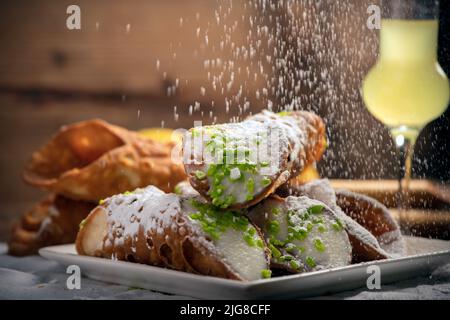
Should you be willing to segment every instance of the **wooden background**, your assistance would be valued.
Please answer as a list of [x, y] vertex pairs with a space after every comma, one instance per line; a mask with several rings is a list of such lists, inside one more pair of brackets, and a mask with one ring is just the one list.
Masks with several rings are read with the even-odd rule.
[[[209, 110], [213, 110], [218, 123], [238, 114], [237, 108], [226, 114], [223, 94], [212, 90], [204, 66], [204, 60], [209, 57], [230, 59], [230, 53], [209, 47], [205, 48], [196, 33], [197, 28], [207, 30], [210, 43], [219, 43], [224, 36], [222, 24], [215, 24], [215, 12], [221, 6], [228, 5], [229, 1], [195, 0], [113, 0], [80, 0], [76, 1], [46, 0], [0, 2], [0, 36], [1, 40], [0, 61], [0, 240], [5, 240], [10, 223], [43, 194], [39, 191], [25, 185], [20, 178], [21, 170], [32, 152], [47, 140], [61, 125], [91, 118], [100, 118], [131, 129], [163, 126], [176, 128], [192, 126], [194, 120], [202, 119], [207, 123], [213, 120], [209, 115]], [[321, 87], [319, 81], [302, 88], [301, 97], [304, 108], [316, 111], [326, 119], [331, 145], [319, 167], [323, 176], [338, 178], [394, 178], [397, 170], [394, 149], [387, 131], [368, 114], [363, 105], [359, 91], [361, 80], [376, 59], [378, 48], [377, 32], [366, 28], [367, 6], [375, 1], [322, 1], [320, 5], [311, 0], [298, 1], [297, 19], [305, 25], [302, 42], [316, 44], [305, 47], [305, 56], [310, 57], [297, 66], [311, 71], [311, 79], [320, 79], [321, 72], [327, 70], [326, 88]], [[449, 111], [445, 116], [427, 128], [419, 139], [415, 161], [416, 175], [441, 180], [450, 180]], [[233, 34], [233, 42], [244, 45], [249, 25], [243, 17], [262, 15], [245, 1], [232, 1], [233, 9], [227, 21], [242, 21]], [[266, 106], [255, 98], [255, 92], [263, 86], [261, 79], [253, 81], [237, 76], [236, 86], [244, 85], [250, 104], [249, 112], [256, 112]], [[442, 23], [440, 60], [449, 75], [449, 27], [448, 14]], [[81, 7], [82, 30], [70, 30], [66, 28], [66, 6], [75, 3]], [[201, 104], [204, 117], [199, 112], [189, 115], [189, 108], [196, 100]], [[167, 97], [167, 90], [178, 80], [182, 85], [175, 95]], [[277, 36], [288, 41], [289, 28]], [[237, 61], [238, 67], [246, 68], [248, 61]], [[278, 13], [284, 17], [283, 24], [290, 24], [282, 10]], [[174, 106], [177, 106], [178, 120], [174, 117]], [[205, 87], [207, 94], [201, 95], [200, 87]], [[160, 69], [155, 67], [159, 59]]]

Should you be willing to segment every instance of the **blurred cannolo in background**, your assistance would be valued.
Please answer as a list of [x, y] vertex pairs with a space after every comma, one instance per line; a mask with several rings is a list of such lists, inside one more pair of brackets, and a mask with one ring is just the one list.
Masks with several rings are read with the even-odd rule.
[[167, 192], [171, 192], [177, 183], [185, 179], [184, 167], [172, 161], [172, 151], [176, 143], [166, 140], [159, 142], [149, 137], [149, 133], [136, 133], [100, 120], [89, 120], [63, 127], [42, 147], [32, 155], [23, 172], [23, 178], [27, 183], [51, 193], [46, 199], [37, 204], [14, 225], [9, 244], [9, 253], [16, 255], [36, 254], [38, 249], [43, 246], [74, 242], [79, 224], [98, 203], [101, 199], [149, 185], [154, 185]]

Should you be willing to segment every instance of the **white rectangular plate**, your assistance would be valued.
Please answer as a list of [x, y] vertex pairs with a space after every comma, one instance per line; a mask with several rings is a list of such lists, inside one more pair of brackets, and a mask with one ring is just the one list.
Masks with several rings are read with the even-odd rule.
[[384, 284], [430, 273], [434, 268], [450, 262], [450, 241], [429, 240], [418, 238], [406, 238], [407, 246], [411, 255], [407, 257], [352, 265], [333, 269], [248, 282], [242, 282], [192, 274], [139, 264], [78, 255], [75, 251], [74, 245], [63, 245], [44, 248], [39, 251], [41, 256], [58, 262], [64, 265], [79, 265], [82, 275], [98, 280], [157, 291], [199, 298], [216, 299], [280, 299], [308, 297], [348, 290], [366, 286], [367, 276], [367, 267], [371, 265], [379, 265], [381, 272], [381, 282]]

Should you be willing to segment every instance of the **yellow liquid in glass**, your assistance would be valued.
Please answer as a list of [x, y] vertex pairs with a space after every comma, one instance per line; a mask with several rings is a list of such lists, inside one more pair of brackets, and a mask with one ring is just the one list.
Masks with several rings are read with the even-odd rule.
[[368, 74], [363, 84], [363, 97], [368, 110], [379, 120], [392, 128], [404, 126], [420, 130], [424, 126], [441, 115], [447, 107], [449, 101], [450, 89], [447, 77], [437, 62], [438, 20], [392, 20], [384, 19], [380, 33], [380, 56], [377, 63]]

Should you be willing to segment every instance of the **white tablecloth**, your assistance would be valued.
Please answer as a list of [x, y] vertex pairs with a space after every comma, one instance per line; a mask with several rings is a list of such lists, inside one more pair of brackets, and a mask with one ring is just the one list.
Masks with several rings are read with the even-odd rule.
[[[20, 258], [6, 255], [6, 244], [0, 244], [0, 299], [7, 299], [191, 299], [191, 297], [170, 295], [152, 291], [96, 281], [83, 277], [81, 290], [69, 290], [66, 286], [67, 275], [64, 267], [55, 262], [47, 260], [39, 256], [32, 256]], [[317, 297], [321, 299], [450, 299], [450, 263], [436, 270], [428, 277], [417, 278], [382, 286], [381, 290], [369, 291], [365, 288], [357, 290], [349, 291], [327, 296]]]

